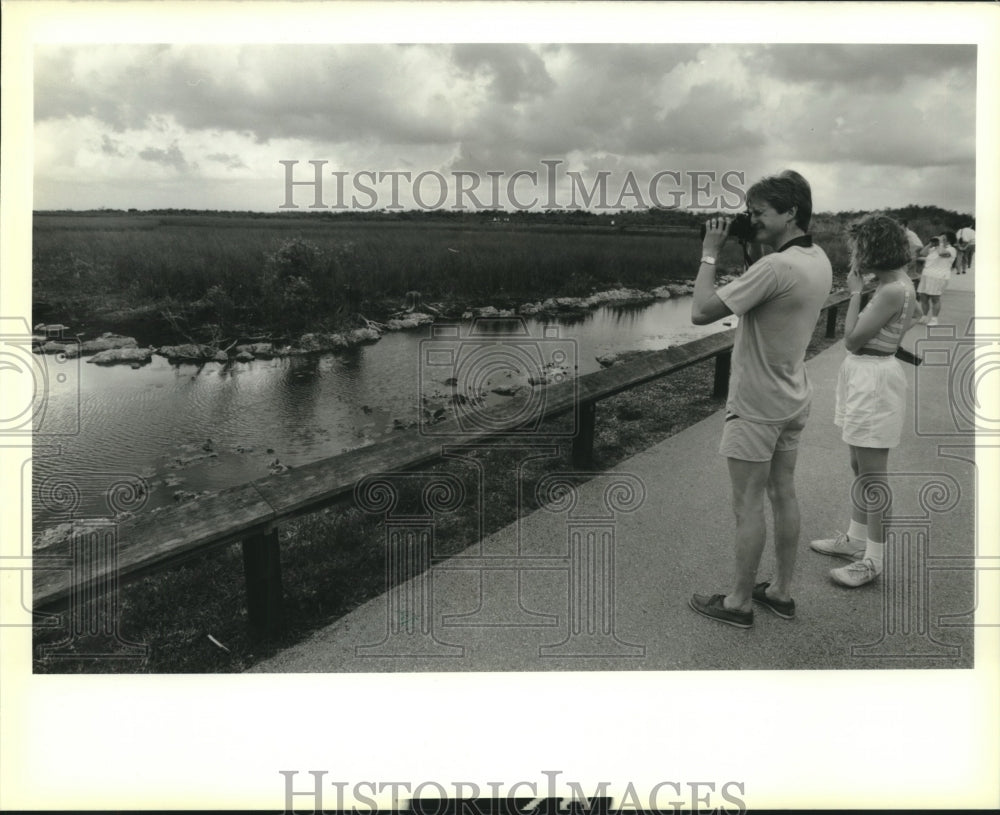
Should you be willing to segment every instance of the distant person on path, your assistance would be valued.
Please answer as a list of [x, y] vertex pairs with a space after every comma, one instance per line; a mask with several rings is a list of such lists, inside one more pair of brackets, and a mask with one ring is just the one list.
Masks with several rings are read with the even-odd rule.
[[956, 234], [958, 254], [957, 272], [960, 274], [966, 273], [971, 266], [975, 250], [975, 232], [971, 227], [967, 226], [958, 230]]
[[[845, 322], [844, 344], [848, 352], [838, 375], [834, 423], [841, 428], [843, 441], [849, 445], [851, 469], [856, 477], [851, 492], [851, 519], [848, 531], [832, 539], [811, 541], [810, 547], [816, 552], [850, 560], [848, 565], [830, 570], [831, 579], [844, 587], [858, 587], [874, 581], [883, 571], [885, 543], [884, 508], [876, 508], [884, 503], [889, 450], [899, 445], [905, 415], [907, 384], [901, 363], [894, 355], [905, 332], [909, 329], [917, 308], [915, 293], [907, 272], [911, 255], [904, 229], [891, 218], [877, 213], [863, 217], [849, 227], [848, 237], [851, 253], [851, 269], [847, 281], [851, 296]], [[879, 283], [867, 305], [861, 310], [862, 274], [874, 271]]]
[[923, 312], [920, 321], [927, 320], [928, 325], [937, 325], [941, 306], [941, 297], [951, 278], [951, 269], [957, 255], [954, 245], [956, 238], [955, 233], [948, 231], [930, 241], [921, 251], [925, 259], [921, 278], [917, 291]]
[[903, 220], [901, 223], [904, 229], [911, 252], [911, 260], [909, 267], [912, 274], [916, 273], [919, 267], [920, 254], [923, 247], [923, 242], [917, 234], [909, 228], [908, 221]]
[[[794, 483], [798, 441], [810, 410], [811, 390], [803, 360], [832, 282], [831, 263], [807, 233], [812, 213], [811, 189], [806, 179], [792, 170], [759, 181], [748, 190], [747, 201], [756, 240], [777, 250], [760, 258], [742, 276], [715, 290], [716, 259], [726, 240], [730, 219], [717, 217], [707, 223], [702, 256], [693, 294], [692, 322], [699, 325], [715, 322], [733, 313], [739, 316], [733, 348], [728, 399], [719, 452], [727, 458], [736, 523], [734, 584], [729, 594], [693, 595], [688, 604], [699, 614], [743, 629], [752, 626], [754, 601], [786, 619], [794, 617], [796, 607], [790, 593], [800, 533], [800, 514]], [[773, 508], [776, 575], [773, 582], [754, 583], [766, 537], [764, 505], [765, 492]]]

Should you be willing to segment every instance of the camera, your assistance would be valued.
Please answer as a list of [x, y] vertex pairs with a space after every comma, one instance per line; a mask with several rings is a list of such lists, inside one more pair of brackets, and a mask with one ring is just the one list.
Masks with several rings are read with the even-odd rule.
[[[751, 221], [751, 216], [747, 213], [743, 212], [736, 215], [730, 223], [727, 235], [744, 244], [752, 242], [754, 239], [756, 231]], [[703, 223], [700, 228], [700, 237], [703, 241], [706, 231], [706, 227]]]

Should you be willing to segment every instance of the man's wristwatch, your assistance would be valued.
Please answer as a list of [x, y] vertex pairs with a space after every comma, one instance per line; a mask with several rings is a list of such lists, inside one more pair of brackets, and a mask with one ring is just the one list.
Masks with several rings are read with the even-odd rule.
[[708, 255], [705, 255], [701, 257], [700, 263], [705, 264], [705, 263], [713, 265], [717, 264], [716, 263], [716, 257]]

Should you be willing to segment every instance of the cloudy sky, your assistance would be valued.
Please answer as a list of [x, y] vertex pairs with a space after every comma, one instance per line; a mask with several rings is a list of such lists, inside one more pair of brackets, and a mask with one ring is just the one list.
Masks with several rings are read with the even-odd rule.
[[[718, 201], [724, 173], [733, 187], [790, 166], [812, 181], [817, 212], [933, 204], [971, 214], [975, 208], [975, 45], [443, 44], [439, 45], [39, 45], [34, 50], [34, 209], [147, 208], [165, 207], [272, 211], [286, 203], [286, 161], [296, 161], [290, 179], [312, 181], [312, 161], [324, 161], [322, 204], [367, 207], [408, 206], [433, 204], [446, 193], [444, 205], [509, 204], [508, 186], [517, 171], [538, 172], [537, 181], [521, 175], [512, 189], [519, 204], [570, 206], [574, 182], [590, 191], [606, 171], [607, 206], [700, 205]], [[458, 171], [477, 174], [476, 198], [458, 197]], [[304, 209], [315, 202], [313, 187], [298, 186], [289, 200]], [[394, 199], [389, 176], [359, 176], [366, 193], [358, 192], [358, 173], [401, 173]]]

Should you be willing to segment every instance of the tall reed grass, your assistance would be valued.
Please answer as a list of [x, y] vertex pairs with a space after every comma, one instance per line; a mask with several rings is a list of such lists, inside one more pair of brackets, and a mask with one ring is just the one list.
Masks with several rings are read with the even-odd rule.
[[[426, 300], [464, 303], [519, 302], [557, 295], [578, 296], [614, 286], [648, 288], [694, 275], [701, 249], [696, 231], [630, 231], [613, 228], [539, 224], [372, 221], [277, 217], [164, 216], [147, 214], [82, 216], [71, 215], [35, 215], [32, 271], [36, 301], [59, 310], [140, 308], [167, 303], [219, 322], [295, 328], [329, 323], [364, 308], [377, 312], [382, 301], [401, 301], [407, 291], [418, 290]], [[836, 265], [846, 266], [841, 238], [821, 242]], [[740, 265], [738, 246], [728, 247], [720, 263], [736, 268]]]

